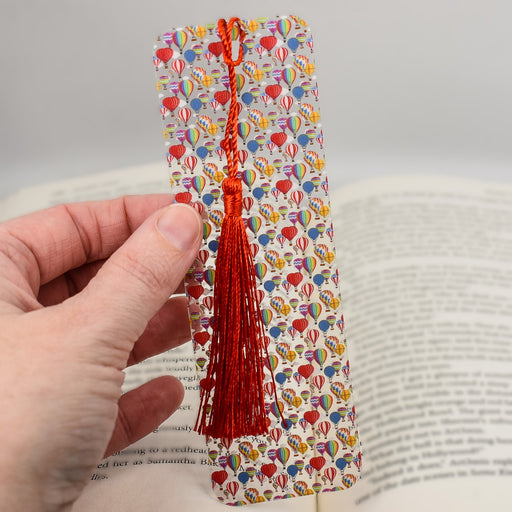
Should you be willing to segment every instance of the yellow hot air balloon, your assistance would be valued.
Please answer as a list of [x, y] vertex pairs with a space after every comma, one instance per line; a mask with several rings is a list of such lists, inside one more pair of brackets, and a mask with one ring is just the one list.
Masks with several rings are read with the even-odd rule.
[[318, 158], [314, 164], [314, 166], [317, 170], [321, 170], [323, 169], [325, 165], [325, 161], [323, 159], [319, 158], [319, 160]]
[[315, 71], [315, 67], [313, 63], [309, 62], [309, 63], [305, 65], [304, 70], [305, 73], [309, 76], [311, 76]]
[[[286, 358], [287, 360], [291, 362], [293, 362], [297, 356], [297, 354], [295, 351], [291, 350], [287, 353]], [[296, 397], [299, 398], [300, 400], [300, 397]]]
[[281, 216], [280, 216], [279, 212], [274, 210], [269, 217], [269, 220], [273, 223], [275, 224], [276, 223], [279, 221]]
[[260, 69], [258, 68], [254, 71], [253, 76], [254, 80], [255, 80], [258, 82], [262, 80], [265, 75], [263, 71]]
[[202, 79], [202, 85], [207, 88], [208, 88], [212, 85], [213, 81], [212, 77], [208, 75], [205, 75]]
[[346, 439], [346, 444], [352, 448], [356, 443], [357, 442], [357, 438], [354, 436], [348, 436], [347, 441]]
[[320, 115], [319, 112], [314, 111], [310, 114], [309, 119], [313, 124], [314, 124], [318, 123], [320, 119]]
[[258, 22], [255, 20], [249, 20], [246, 24], [247, 29], [251, 32], [255, 33], [257, 29], [258, 31], [259, 26]]
[[335, 353], [340, 356], [345, 352], [345, 346], [342, 344], [340, 343], [335, 346]]
[[292, 403], [293, 407], [298, 408], [301, 406], [302, 402], [302, 398], [299, 396], [295, 396], [292, 401]]
[[262, 129], [267, 129], [270, 123], [268, 118], [262, 117], [259, 122], [259, 127]]
[[336, 310], [340, 305], [340, 300], [337, 298], [333, 298], [330, 302], [329, 307], [330, 305], [331, 309]]
[[278, 270], [282, 270], [286, 264], [286, 261], [282, 258], [278, 258], [276, 261], [275, 265], [274, 265]]
[[266, 167], [264, 173], [267, 177], [270, 177], [274, 174], [275, 170], [274, 166], [273, 165], [269, 165], [267, 166]]
[[335, 260], [335, 253], [333, 252], [327, 252], [324, 257], [324, 260], [328, 263], [330, 264], [331, 263]]
[[208, 133], [213, 136], [215, 136], [217, 133], [219, 129], [218, 125], [213, 123], [208, 127]]
[[282, 315], [286, 317], [291, 311], [291, 307], [287, 304], [284, 304], [286, 305], [283, 305], [280, 312], [281, 314]]
[[325, 205], [323, 205], [319, 210], [319, 214], [324, 218], [329, 214], [330, 210], [329, 206]]
[[350, 390], [346, 389], [344, 389], [341, 394], [341, 397], [345, 402], [348, 401], [351, 395], [351, 394]]
[[203, 26], [199, 26], [195, 27], [195, 35], [200, 39], [202, 39], [207, 33], [207, 29]]

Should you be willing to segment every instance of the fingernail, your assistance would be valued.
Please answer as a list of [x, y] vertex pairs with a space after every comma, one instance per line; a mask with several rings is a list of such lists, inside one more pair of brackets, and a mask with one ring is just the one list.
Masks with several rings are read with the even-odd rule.
[[157, 227], [164, 237], [168, 239], [174, 246], [183, 251], [187, 250], [195, 243], [198, 238], [201, 223], [197, 213], [189, 206], [182, 204], [176, 204], [168, 207], [166, 211], [162, 214], [157, 223]]

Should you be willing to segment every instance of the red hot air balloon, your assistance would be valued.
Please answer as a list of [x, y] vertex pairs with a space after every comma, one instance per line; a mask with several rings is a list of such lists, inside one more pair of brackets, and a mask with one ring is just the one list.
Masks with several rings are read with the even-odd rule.
[[222, 485], [228, 477], [228, 473], [226, 471], [222, 470], [220, 471], [216, 471], [211, 474], [212, 481], [214, 485], [217, 484], [221, 487], [222, 487]]
[[239, 162], [242, 167], [245, 163], [249, 155], [248, 151], [244, 150], [238, 150]]
[[299, 208], [304, 198], [304, 193], [300, 190], [296, 190], [294, 191], [293, 191], [290, 197], [291, 201], [297, 205]]
[[238, 491], [239, 487], [239, 483], [235, 481], [230, 481], [226, 486], [227, 491], [234, 497]]
[[209, 257], [209, 251], [202, 249], [204, 250], [199, 251], [198, 258], [200, 262], [204, 265], [207, 261]]
[[273, 133], [270, 138], [271, 141], [280, 148], [283, 144], [287, 141], [288, 137], [285, 132], [279, 132], [277, 133]]
[[203, 299], [203, 303], [205, 307], [206, 307], [208, 311], [212, 311], [213, 305], [213, 296], [207, 296]]
[[278, 60], [283, 66], [289, 53], [287, 48], [283, 46], [280, 46], [274, 53], [277, 60]]
[[320, 392], [325, 382], [325, 377], [322, 375], [315, 375], [312, 380], [313, 385], [317, 388], [319, 392]]
[[273, 85], [268, 85], [265, 89], [266, 94], [272, 98], [274, 100], [281, 94], [282, 88], [280, 85], [276, 84], [271, 84]]
[[191, 110], [185, 107], [183, 108], [181, 108], [178, 113], [178, 116], [182, 122], [186, 125], [191, 116]]
[[309, 239], [306, 237], [298, 237], [300, 238], [296, 239], [295, 244], [299, 249], [303, 254], [307, 248], [309, 244]]
[[195, 167], [196, 167], [198, 161], [197, 157], [193, 156], [188, 156], [185, 160], [185, 166], [192, 172], [193, 172]]
[[305, 283], [301, 288], [302, 293], [305, 295], [308, 300], [311, 296], [314, 290], [314, 285], [311, 283]]
[[311, 329], [308, 331], [307, 338], [313, 345], [315, 345], [320, 335], [319, 331], [316, 329]]
[[244, 209], [248, 212], [251, 210], [252, 206], [254, 203], [254, 201], [252, 197], [247, 196], [242, 199], [242, 205]]
[[280, 100], [280, 105], [286, 112], [288, 114], [294, 102], [293, 98], [290, 96], [282, 96]]
[[277, 42], [277, 39], [273, 36], [265, 36], [260, 39], [260, 43], [262, 47], [264, 47], [269, 53], [274, 48]]
[[172, 58], [174, 53], [172, 49], [170, 48], [161, 48], [157, 50], [156, 51], [156, 55], [158, 59], [159, 59], [166, 64]]
[[332, 486], [333, 481], [337, 474], [337, 469], [332, 467], [330, 467], [324, 470], [324, 475], [330, 482]]
[[176, 59], [171, 65], [171, 69], [176, 73], [177, 73], [180, 78], [186, 64], [184, 60], [180, 59]]
[[268, 463], [270, 464], [266, 464], [262, 465], [261, 470], [264, 475], [269, 479], [274, 475], [277, 470], [277, 466], [273, 463]]
[[311, 410], [304, 413], [304, 419], [307, 421], [313, 426], [320, 417], [320, 413], [319, 412], [315, 410]]
[[178, 106], [180, 102], [180, 100], [175, 96], [170, 96], [172, 97], [167, 97], [162, 100], [162, 102], [163, 106], [171, 112], [173, 112]]
[[185, 146], [180, 144], [181, 145], [173, 145], [169, 147], [169, 151], [170, 155], [171, 155], [179, 161], [184, 154], [185, 154], [186, 148]]
[[284, 490], [287, 484], [288, 480], [288, 475], [284, 474], [280, 474], [275, 477], [275, 481], [278, 486], [281, 487], [282, 490]]
[[293, 162], [297, 154], [298, 150], [299, 149], [297, 144], [291, 143], [292, 144], [288, 144], [285, 149], [286, 154], [290, 157]]

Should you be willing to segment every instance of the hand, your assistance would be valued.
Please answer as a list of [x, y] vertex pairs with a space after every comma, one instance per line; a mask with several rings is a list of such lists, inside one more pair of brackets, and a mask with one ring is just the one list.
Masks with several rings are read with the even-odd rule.
[[118, 451], [149, 433], [177, 409], [183, 397], [183, 387], [175, 377], [163, 376], [121, 396], [124, 368], [190, 339], [185, 297], [169, 298], [180, 285], [199, 248], [202, 232], [201, 218], [191, 207], [179, 204], [168, 206], [169, 196], [154, 195], [60, 206], [0, 224], [0, 440], [0, 501], [3, 511], [67, 511], [79, 495], [102, 456]]

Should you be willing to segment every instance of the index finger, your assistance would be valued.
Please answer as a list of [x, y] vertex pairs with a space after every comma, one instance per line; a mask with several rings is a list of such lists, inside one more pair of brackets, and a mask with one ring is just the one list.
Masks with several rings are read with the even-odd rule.
[[127, 239], [150, 214], [172, 202], [173, 198], [170, 194], [153, 194], [137, 196], [125, 196], [114, 200], [85, 202], [57, 206], [8, 221], [0, 225], [0, 256], [7, 265], [0, 265], [4, 272], [19, 272], [36, 296], [40, 286], [54, 279], [68, 271], [90, 262], [107, 258], [124, 243]]

